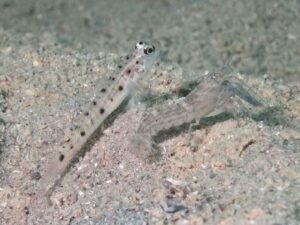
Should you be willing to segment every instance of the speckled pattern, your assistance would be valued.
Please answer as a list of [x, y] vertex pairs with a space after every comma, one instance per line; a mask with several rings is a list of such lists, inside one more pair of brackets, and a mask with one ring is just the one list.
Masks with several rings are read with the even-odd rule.
[[[85, 2], [77, 0], [36, 1], [0, 0], [0, 217], [0, 224], [153, 224], [217, 224], [221, 225], [242, 224], [300, 224], [300, 147], [300, 106], [299, 65], [300, 43], [300, 4], [297, 0], [263, 1], [232, 0], [223, 2], [217, 0], [203, 1], [151, 0], [105, 1], [93, 0]], [[129, 137], [133, 135], [140, 124], [143, 112], [156, 103], [165, 104], [187, 94], [199, 79], [209, 72], [220, 69], [231, 58], [229, 71], [242, 79], [273, 107], [250, 117], [204, 120], [190, 134], [187, 127], [180, 127], [161, 134], [159, 145], [163, 157], [153, 164], [147, 164], [134, 154]], [[91, 141], [84, 155], [75, 162], [51, 197], [53, 205], [49, 206], [36, 197], [36, 189], [40, 179], [41, 169], [50, 154], [59, 147], [60, 139], [83, 109], [95, 96], [101, 97], [101, 87], [111, 85], [110, 76], [135, 43], [142, 39], [157, 39], [161, 44], [161, 63], [145, 76], [143, 81], [144, 91], [138, 91], [133, 100], [108, 120]], [[145, 93], [152, 97], [136, 97]]]

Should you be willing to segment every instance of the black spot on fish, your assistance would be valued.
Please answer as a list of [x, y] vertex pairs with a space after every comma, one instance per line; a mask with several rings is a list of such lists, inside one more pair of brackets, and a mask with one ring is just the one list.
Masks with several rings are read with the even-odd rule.
[[62, 162], [63, 161], [65, 156], [63, 155], [65, 154], [61, 154], [59, 157], [59, 161]]

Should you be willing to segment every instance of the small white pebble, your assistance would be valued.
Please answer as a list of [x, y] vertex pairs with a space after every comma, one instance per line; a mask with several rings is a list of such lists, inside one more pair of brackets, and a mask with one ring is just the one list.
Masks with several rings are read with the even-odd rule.
[[298, 38], [293, 34], [289, 34], [287, 35], [288, 39], [292, 40], [296, 40]]
[[81, 197], [84, 196], [84, 192], [80, 191], [78, 191], [78, 195]]
[[35, 67], [39, 67], [41, 65], [40, 61], [36, 60], [33, 60], [32, 65]]
[[85, 168], [86, 167], [88, 166], [85, 164], [80, 166], [79, 166], [77, 170], [78, 171], [79, 171]]
[[280, 186], [278, 186], [277, 189], [278, 191], [282, 191], [284, 189]]

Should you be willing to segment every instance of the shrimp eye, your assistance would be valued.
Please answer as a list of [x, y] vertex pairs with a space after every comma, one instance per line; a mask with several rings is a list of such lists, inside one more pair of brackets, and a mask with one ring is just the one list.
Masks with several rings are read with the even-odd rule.
[[154, 52], [155, 51], [155, 47], [154, 46], [144, 49], [144, 53], [147, 55], [148, 55]]

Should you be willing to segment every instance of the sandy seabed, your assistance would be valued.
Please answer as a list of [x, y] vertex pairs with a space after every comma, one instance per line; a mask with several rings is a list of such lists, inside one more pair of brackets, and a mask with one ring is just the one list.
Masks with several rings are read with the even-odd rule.
[[[298, 1], [256, 1], [233, 0], [222, 2], [216, 0], [206, 1], [135, 1], [89, 1], [85, 3], [75, 0], [40, 1], [0, 0], [0, 179], [0, 224], [180, 224], [269, 224], [273, 225], [300, 224], [300, 83], [300, 41], [300, 5]], [[119, 64], [119, 58], [129, 53], [135, 42], [145, 38], [160, 41], [161, 64], [146, 75], [144, 83], [157, 97], [160, 102], [167, 96], [169, 102], [189, 91], [189, 87], [208, 72], [220, 69], [230, 57], [231, 73], [240, 77], [272, 107], [268, 110], [250, 117], [225, 119], [216, 123], [203, 124], [190, 132], [184, 128], [176, 128], [172, 134], [164, 134], [159, 144], [163, 157], [157, 163], [147, 164], [136, 155], [131, 147], [129, 138], [139, 126], [144, 108], [136, 104], [131, 104], [115, 116], [102, 131], [86, 153], [78, 162], [74, 163], [51, 197], [52, 207], [45, 204], [37, 205], [35, 189], [39, 183], [40, 175], [47, 176], [41, 170], [49, 155], [59, 147], [60, 138], [71, 125], [74, 118], [94, 96], [101, 96], [100, 89], [111, 84], [110, 77]], [[194, 146], [190, 146], [190, 138]]]

